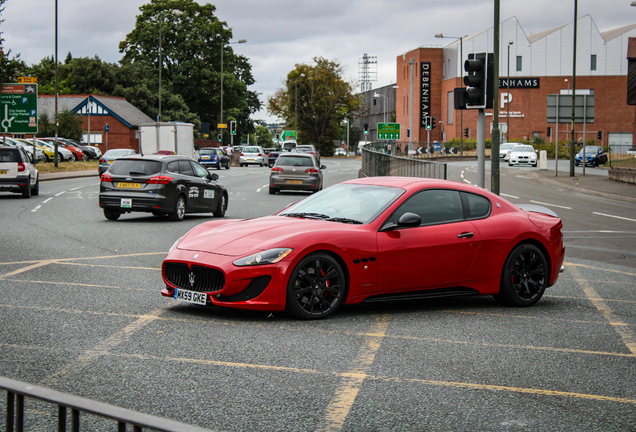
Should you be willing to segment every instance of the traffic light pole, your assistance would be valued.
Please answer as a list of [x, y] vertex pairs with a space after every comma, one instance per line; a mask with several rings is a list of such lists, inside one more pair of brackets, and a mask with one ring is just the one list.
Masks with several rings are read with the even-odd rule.
[[477, 137], [477, 145], [478, 167], [478, 186], [485, 189], [485, 109], [478, 109]]
[[499, 122], [499, 83], [499, 41], [500, 37], [499, 32], [500, 28], [499, 24], [500, 20], [500, 0], [495, 0], [495, 6], [494, 17], [495, 21], [494, 30], [494, 42], [493, 65], [493, 81], [486, 86], [493, 86], [493, 125], [491, 145], [491, 191], [498, 196], [500, 193], [500, 162], [499, 155], [501, 136]]

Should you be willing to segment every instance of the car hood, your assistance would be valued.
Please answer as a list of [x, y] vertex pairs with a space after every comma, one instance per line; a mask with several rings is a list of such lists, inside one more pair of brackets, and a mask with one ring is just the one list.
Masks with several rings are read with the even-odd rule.
[[177, 246], [177, 249], [201, 252], [206, 252], [229, 256], [241, 256], [261, 250], [265, 250], [275, 247], [294, 247], [290, 238], [309, 234], [314, 238], [320, 238], [320, 234], [316, 234], [317, 231], [332, 231], [336, 229], [358, 229], [363, 225], [351, 225], [334, 222], [278, 216], [267, 216], [254, 219], [222, 221], [221, 223], [213, 221], [199, 225], [186, 234]]

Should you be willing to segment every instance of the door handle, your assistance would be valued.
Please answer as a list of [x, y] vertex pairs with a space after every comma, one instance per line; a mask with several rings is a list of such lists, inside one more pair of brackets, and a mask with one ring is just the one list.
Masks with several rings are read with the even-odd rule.
[[462, 233], [457, 236], [459, 238], [472, 238], [474, 235], [474, 233], [468, 232], [464, 232], [466, 233]]

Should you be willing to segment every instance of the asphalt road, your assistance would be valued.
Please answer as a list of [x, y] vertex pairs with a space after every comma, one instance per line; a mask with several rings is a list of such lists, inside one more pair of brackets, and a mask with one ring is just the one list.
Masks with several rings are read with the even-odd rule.
[[[348, 306], [329, 319], [316, 322], [296, 321], [281, 313], [260, 313], [185, 305], [161, 297], [161, 261], [174, 241], [195, 225], [210, 219], [211, 215], [189, 215], [180, 223], [141, 214], [123, 215], [118, 222], [107, 221], [97, 205], [98, 178], [86, 178], [42, 183], [40, 196], [27, 200], [11, 195], [0, 195], [1, 240], [0, 257], [0, 358], [3, 376], [219, 431], [412, 431], [416, 430], [513, 431], [636, 431], [636, 306], [633, 238], [636, 234], [635, 205], [570, 193], [537, 183], [522, 168], [502, 171], [502, 193], [513, 203], [534, 201], [553, 207], [564, 220], [567, 250], [565, 273], [536, 306], [524, 309], [505, 308], [489, 297]], [[246, 218], [272, 213], [307, 194], [286, 192], [271, 197], [267, 192], [267, 168], [234, 168], [217, 172], [230, 191], [227, 218]], [[55, 430], [56, 407], [27, 401], [27, 430]], [[325, 158], [325, 186], [358, 176], [359, 160]], [[476, 182], [474, 162], [449, 166], [450, 180]], [[87, 416], [82, 419], [88, 430], [115, 430], [113, 423]], [[627, 215], [624, 220], [595, 214]]]

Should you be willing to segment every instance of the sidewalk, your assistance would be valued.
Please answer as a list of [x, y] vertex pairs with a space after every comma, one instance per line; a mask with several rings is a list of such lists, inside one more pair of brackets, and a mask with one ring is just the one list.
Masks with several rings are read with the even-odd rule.
[[70, 171], [51, 173], [40, 173], [39, 177], [41, 182], [56, 180], [60, 180], [76, 178], [89, 177], [98, 177], [99, 175], [97, 169], [92, 170], [76, 171]]
[[[556, 177], [554, 170], [533, 170], [528, 172], [532, 177], [543, 183], [561, 187], [576, 192], [612, 199], [636, 203], [636, 185], [618, 182], [610, 180], [606, 175], [588, 174], [584, 176], [579, 173], [573, 177], [569, 177], [569, 172], [560, 171]], [[589, 168], [589, 170], [598, 170], [598, 168]]]

